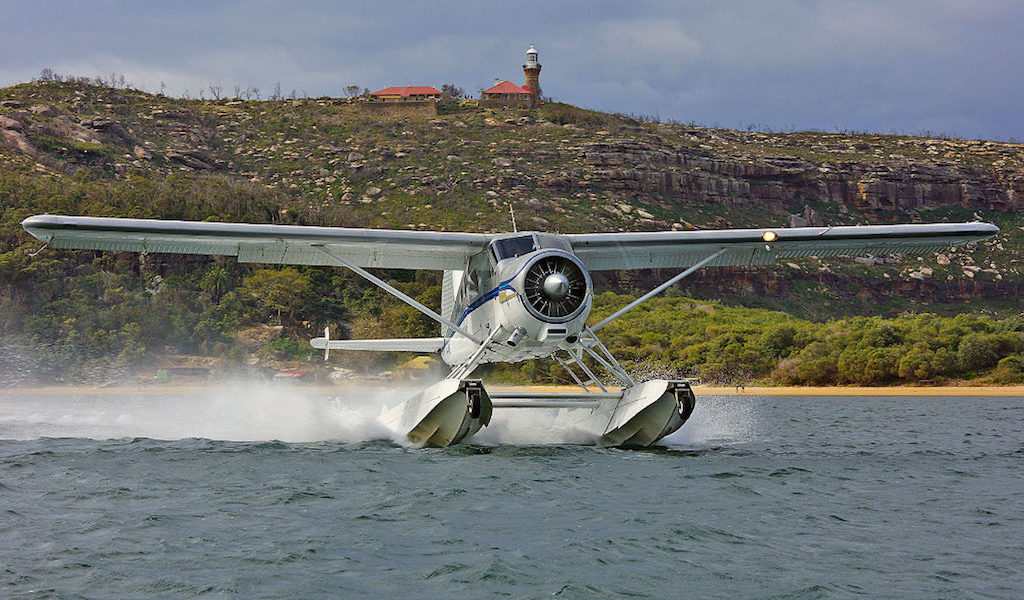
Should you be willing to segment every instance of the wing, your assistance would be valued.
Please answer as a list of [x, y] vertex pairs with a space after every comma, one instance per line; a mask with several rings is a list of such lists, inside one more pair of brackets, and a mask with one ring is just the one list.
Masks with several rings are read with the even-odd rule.
[[464, 269], [468, 258], [486, 247], [492, 236], [484, 234], [232, 223], [37, 215], [24, 220], [21, 225], [32, 235], [56, 248], [236, 256], [240, 262], [313, 265], [336, 264], [319, 247], [326, 247], [334, 254], [360, 267], [448, 270]]
[[988, 239], [998, 233], [999, 227], [986, 223], [941, 223], [927, 224], [760, 229], [707, 230], [668, 232], [606, 233], [566, 235], [575, 253], [590, 270], [614, 270], [688, 267], [725, 248], [723, 253], [707, 266], [753, 265], [773, 264], [777, 259], [794, 257], [850, 255], [854, 256], [937, 252], [952, 246]]

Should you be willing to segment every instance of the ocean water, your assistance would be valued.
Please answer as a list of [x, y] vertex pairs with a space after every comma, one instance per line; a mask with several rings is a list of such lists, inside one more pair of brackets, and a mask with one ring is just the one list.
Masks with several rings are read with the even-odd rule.
[[0, 598], [868, 598], [1023, 598], [1024, 579], [1024, 398], [704, 396], [689, 423], [658, 447], [639, 451], [588, 447], [577, 433], [561, 429], [557, 413], [496, 412], [495, 423], [468, 444], [443, 450], [406, 448], [377, 421], [381, 404], [402, 392], [371, 389], [339, 399], [296, 390], [238, 386], [177, 395], [77, 395], [0, 394]]

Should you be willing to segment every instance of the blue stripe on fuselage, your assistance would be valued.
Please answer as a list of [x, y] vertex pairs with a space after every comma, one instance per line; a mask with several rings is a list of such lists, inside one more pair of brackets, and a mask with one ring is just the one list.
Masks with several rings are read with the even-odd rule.
[[[490, 300], [496, 297], [502, 291], [508, 289], [518, 294], [517, 290], [509, 284], [526, 268], [526, 266], [531, 263], [528, 261], [510, 278], [502, 282], [496, 287], [480, 296], [467, 307], [456, 324], [461, 326], [469, 314]], [[441, 351], [445, 349], [456, 332], [450, 332]], [[550, 253], [560, 254], [565, 251], [548, 251], [537, 254], [537, 256]]]

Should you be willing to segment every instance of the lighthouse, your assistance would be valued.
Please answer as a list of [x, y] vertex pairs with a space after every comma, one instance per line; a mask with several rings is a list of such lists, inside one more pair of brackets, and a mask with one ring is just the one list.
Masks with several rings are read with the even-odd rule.
[[541, 90], [539, 82], [539, 75], [542, 67], [538, 61], [538, 52], [532, 43], [526, 53], [526, 62], [523, 67], [525, 78], [525, 87], [532, 92], [532, 106], [536, 106], [541, 96]]

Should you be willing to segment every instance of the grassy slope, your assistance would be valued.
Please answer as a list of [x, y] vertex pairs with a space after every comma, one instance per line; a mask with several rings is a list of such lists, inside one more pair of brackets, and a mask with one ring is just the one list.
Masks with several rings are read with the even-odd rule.
[[[168, 261], [149, 269], [118, 258], [46, 251], [30, 259], [28, 253], [39, 248], [16, 224], [24, 217], [38, 212], [480, 231], [508, 229], [507, 201], [514, 203], [520, 226], [557, 231], [663, 229], [680, 222], [705, 227], [781, 224], [802, 205], [769, 210], [750, 205], [704, 204], [651, 195], [628, 197], [618, 190], [587, 187], [557, 191], [543, 182], [567, 174], [585, 182], [596, 170], [579, 152], [583, 145], [611, 140], [681, 149], [752, 163], [785, 156], [825, 166], [846, 161], [935, 160], [981, 168], [1019, 171], [1024, 153], [1015, 145], [908, 137], [801, 132], [784, 134], [733, 131], [644, 122], [552, 103], [530, 118], [515, 112], [460, 110], [435, 118], [386, 118], [361, 115], [356, 107], [327, 99], [265, 102], [182, 100], [74, 83], [27, 83], [0, 91], [0, 99], [19, 102], [21, 107], [0, 108], [0, 114], [22, 121], [24, 136], [35, 151], [0, 150], [0, 243], [4, 306], [13, 317], [3, 328], [10, 334], [24, 333], [26, 319], [49, 313], [56, 322], [68, 292], [55, 283], [66, 277], [85, 298], [117, 313], [154, 302], [146, 290], [154, 274], [169, 277], [180, 298], [159, 300], [184, 314], [170, 338], [150, 337], [135, 354], [188, 334], [204, 318], [213, 320], [218, 336], [176, 343], [188, 351], [227, 352], [233, 330], [260, 319], [262, 308], [249, 299], [224, 309], [225, 291], [197, 293], [212, 263], [199, 259]], [[976, 296], [968, 305], [893, 294], [883, 306], [856, 293], [860, 281], [914, 283], [909, 275], [924, 266], [933, 269], [932, 282], [964, 277], [963, 268], [978, 265], [973, 281], [1021, 281], [1024, 238], [1017, 215], [994, 212], [981, 215], [1003, 227], [1003, 235], [970, 254], [960, 253], [944, 266], [934, 256], [909, 258], [892, 265], [866, 266], [847, 261], [798, 261], [777, 267], [777, 278], [793, 281], [785, 294], [735, 293], [724, 302], [779, 310], [821, 321], [847, 314], [896, 313], [906, 310], [954, 314], [966, 309], [1007, 316], [1021, 312], [1017, 302]], [[356, 312], [378, 304], [387, 308], [368, 309], [378, 321], [397, 309], [357, 282], [306, 270], [319, 299], [317, 327], [326, 319], [353, 329], [372, 330], [378, 325], [354, 321]], [[867, 216], [826, 204], [814, 206], [830, 223], [862, 222]], [[921, 212], [922, 220], [973, 219], [973, 211], [948, 207]], [[109, 293], [109, 274], [127, 265], [134, 275], [122, 282], [123, 303]], [[240, 288], [253, 269], [228, 264], [227, 291]], [[437, 284], [429, 275], [415, 279], [398, 273], [420, 294]], [[607, 208], [621, 202], [647, 211], [650, 218]], [[115, 319], [98, 328], [112, 335], [131, 320]], [[96, 351], [122, 353], [132, 344], [112, 343]], [[413, 316], [401, 315], [413, 329], [426, 327]], [[67, 333], [51, 323], [47, 325], [54, 340]], [[884, 214], [875, 218], [901, 221], [905, 216]], [[291, 329], [298, 338], [303, 329], [293, 322]], [[744, 276], [765, 278], [763, 269]], [[848, 283], [836, 287], [832, 276]]]

